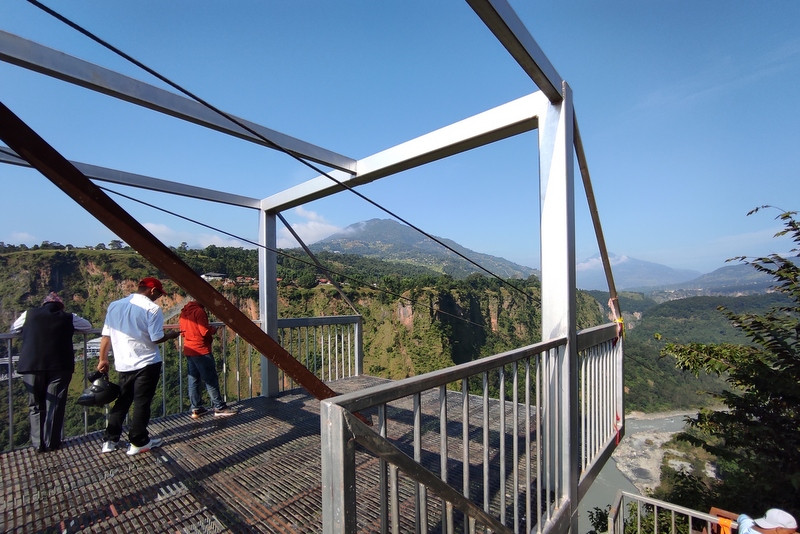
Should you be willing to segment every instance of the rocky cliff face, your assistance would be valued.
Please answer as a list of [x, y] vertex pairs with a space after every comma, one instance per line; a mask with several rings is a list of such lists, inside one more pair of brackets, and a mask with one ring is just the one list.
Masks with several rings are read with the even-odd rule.
[[[400, 296], [386, 293], [375, 288], [347, 288], [347, 296], [357, 307], [353, 311], [332, 285], [320, 285], [309, 289], [290, 284], [280, 285], [278, 306], [280, 317], [300, 317], [359, 314], [363, 316], [365, 357], [364, 368], [368, 374], [395, 379], [427, 372], [539, 341], [541, 324], [538, 284], [532, 283], [524, 288], [528, 296], [501, 285], [475, 281], [471, 284], [449, 280], [434, 287], [423, 287], [407, 290]], [[134, 251], [47, 251], [0, 254], [0, 320], [8, 326], [24, 309], [39, 305], [49, 290], [57, 290], [70, 311], [86, 317], [96, 328], [101, 326], [108, 303], [136, 291], [136, 281], [146, 276], [160, 276]], [[257, 287], [246, 287], [214, 282], [222, 292], [249, 317], [258, 318]], [[592, 326], [605, 322], [597, 301], [582, 293], [578, 307], [581, 327]], [[178, 285], [169, 280], [163, 280], [167, 294], [158, 302], [170, 316], [178, 310], [187, 296]]]

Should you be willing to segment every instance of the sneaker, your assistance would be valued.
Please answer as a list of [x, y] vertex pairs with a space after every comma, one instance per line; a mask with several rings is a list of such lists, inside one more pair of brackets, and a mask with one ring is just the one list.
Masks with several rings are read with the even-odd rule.
[[194, 419], [198, 419], [203, 415], [207, 413], [208, 411], [209, 410], [204, 407], [199, 407], [201, 408], [194, 409], [192, 410], [191, 417]]
[[163, 438], [151, 438], [149, 442], [142, 446], [136, 446], [131, 443], [127, 451], [127, 455], [135, 455], [143, 452], [147, 452], [154, 448], [160, 447], [163, 442]]
[[105, 441], [102, 446], [101, 453], [109, 453], [121, 448], [120, 441]]
[[219, 409], [215, 409], [214, 414], [215, 417], [226, 417], [231, 416], [236, 414], [237, 412], [236, 410], [229, 407], [224, 407]]

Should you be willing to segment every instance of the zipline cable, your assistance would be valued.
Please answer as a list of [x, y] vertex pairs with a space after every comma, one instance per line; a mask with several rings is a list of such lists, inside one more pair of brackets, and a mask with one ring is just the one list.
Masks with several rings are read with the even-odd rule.
[[123, 58], [190, 98], [233, 123], [266, 143], [274, 149], [286, 154], [355, 195], [443, 247], [529, 299], [534, 297], [491, 271], [405, 219], [359, 192], [352, 187], [337, 179], [328, 173], [259, 133], [225, 112], [176, 83], [74, 22], [52, 9], [37, 0], [26, 0], [30, 3]]
[[485, 330], [486, 326], [434, 307], [430, 305], [425, 305], [415, 300], [385, 288], [370, 286], [367, 282], [336, 271], [322, 265], [267, 246], [207, 224], [178, 213], [106, 187], [98, 186], [102, 190], [140, 204], [209, 229], [227, 236], [277, 254], [284, 257], [322, 270], [327, 273], [332, 274], [366, 288], [377, 289], [384, 293], [405, 301], [413, 306], [422, 307], [434, 313], [445, 315]]

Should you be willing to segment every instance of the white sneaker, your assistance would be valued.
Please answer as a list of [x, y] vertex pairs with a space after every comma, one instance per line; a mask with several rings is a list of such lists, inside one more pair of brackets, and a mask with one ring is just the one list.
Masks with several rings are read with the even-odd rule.
[[103, 453], [107, 453], [115, 451], [121, 447], [120, 441], [107, 441], [103, 443], [101, 451]]
[[142, 452], [147, 452], [154, 448], [160, 447], [163, 442], [163, 438], [151, 438], [147, 444], [138, 447], [132, 444], [131, 443], [127, 451], [127, 455], [134, 455], [138, 454]]

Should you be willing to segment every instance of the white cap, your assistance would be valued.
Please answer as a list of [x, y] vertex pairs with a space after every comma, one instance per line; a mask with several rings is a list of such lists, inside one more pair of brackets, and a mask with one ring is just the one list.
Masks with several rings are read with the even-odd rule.
[[773, 508], [774, 509], [769, 509], [763, 518], [755, 519], [755, 522], [759, 527], [767, 529], [782, 528], [797, 529], [797, 523], [793, 516], [781, 509]]

